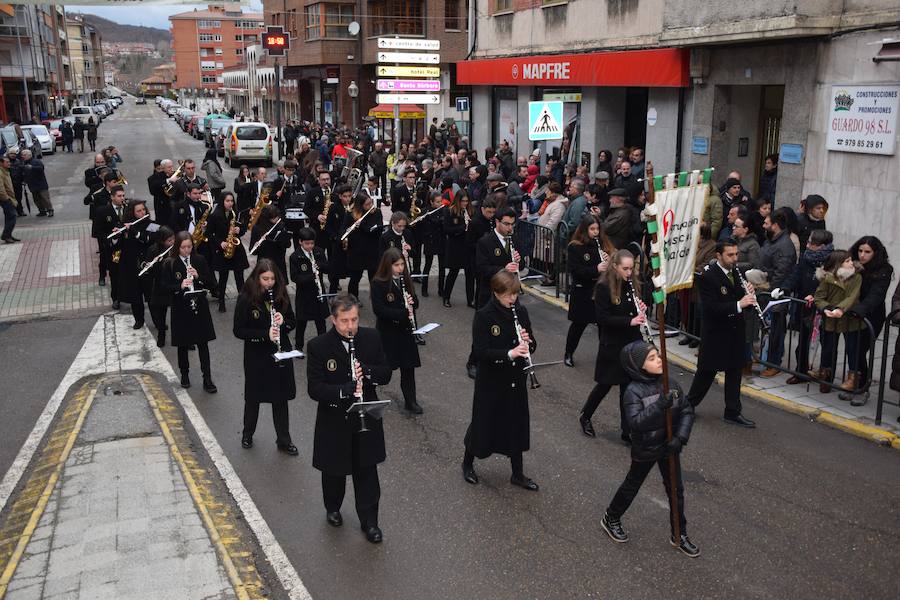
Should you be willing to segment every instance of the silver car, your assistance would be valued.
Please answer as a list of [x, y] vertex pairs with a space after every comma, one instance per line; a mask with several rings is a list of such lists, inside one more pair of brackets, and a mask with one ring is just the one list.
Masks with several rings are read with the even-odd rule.
[[42, 153], [55, 154], [56, 150], [56, 141], [45, 125], [24, 125], [20, 127], [24, 130], [30, 131], [40, 144]]

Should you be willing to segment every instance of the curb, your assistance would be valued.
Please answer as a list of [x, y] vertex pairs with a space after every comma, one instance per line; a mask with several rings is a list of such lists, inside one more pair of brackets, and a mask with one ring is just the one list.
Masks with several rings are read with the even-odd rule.
[[[875, 426], [862, 423], [815, 408], [742, 384], [741, 389], [742, 394], [789, 413], [805, 417], [813, 421], [883, 446], [889, 447], [900, 452], [900, 436], [890, 431]], [[564, 300], [548, 295], [532, 286], [523, 287], [523, 291], [547, 303], [566, 310], [569, 306]], [[669, 354], [668, 360], [679, 367], [692, 372], [696, 372], [696, 364], [681, 357]], [[716, 383], [724, 385], [724, 377], [720, 374], [716, 374]]]

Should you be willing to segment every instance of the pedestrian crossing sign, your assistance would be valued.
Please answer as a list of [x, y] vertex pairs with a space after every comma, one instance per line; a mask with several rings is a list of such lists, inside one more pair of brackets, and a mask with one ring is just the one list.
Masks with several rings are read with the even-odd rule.
[[559, 101], [538, 101], [536, 102], [529, 102], [529, 140], [534, 141], [554, 140], [562, 139], [563, 135], [562, 120], [563, 122], [563, 102]]

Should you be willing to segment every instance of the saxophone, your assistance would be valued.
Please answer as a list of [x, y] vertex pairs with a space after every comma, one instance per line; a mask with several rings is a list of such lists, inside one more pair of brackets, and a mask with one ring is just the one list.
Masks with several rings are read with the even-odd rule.
[[168, 197], [172, 197], [174, 193], [175, 189], [175, 185], [180, 177], [184, 165], [184, 161], [180, 161], [180, 164], [171, 177], [175, 177], [175, 182], [171, 182], [167, 181], [166, 182], [163, 188], [164, 194]]
[[324, 205], [322, 214], [326, 219], [320, 223], [320, 230], [324, 230], [327, 222], [328, 217], [332, 203], [331, 194], [331, 188], [325, 188], [324, 195]]
[[236, 215], [233, 211], [229, 224], [228, 234], [225, 241], [226, 243], [226, 247], [223, 251], [224, 258], [228, 260], [232, 259], [235, 253], [236, 249], [240, 244], [240, 239], [232, 232], [236, 225]]
[[[207, 207], [203, 214], [196, 224], [193, 232], [191, 235], [192, 242], [195, 248], [207, 241], [207, 237], [205, 233], [205, 227], [212, 208], [212, 203], [210, 200], [207, 204]], [[209, 196], [209, 191], [205, 193]]]
[[267, 186], [262, 189], [256, 205], [250, 212], [250, 219], [248, 229], [253, 229], [264, 207], [270, 204], [269, 197], [271, 190], [271, 186]]

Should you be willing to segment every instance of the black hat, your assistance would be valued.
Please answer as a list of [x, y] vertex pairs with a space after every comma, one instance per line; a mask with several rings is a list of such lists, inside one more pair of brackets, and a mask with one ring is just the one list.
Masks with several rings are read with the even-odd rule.
[[608, 194], [606, 195], [611, 196], [628, 197], [628, 193], [625, 189], [620, 187], [621, 188], [615, 188], [606, 193]]
[[741, 181], [735, 178], [728, 178], [725, 183], [724, 187], [726, 190], [736, 185], [741, 185]]
[[810, 194], [803, 201], [806, 207], [807, 212], [811, 209], [820, 205], [824, 205], [826, 210], [828, 209], [828, 203], [826, 199], [820, 195], [816, 194]]
[[630, 343], [624, 347], [620, 353], [620, 361], [624, 370], [628, 373], [631, 378], [635, 380], [645, 379], [649, 375], [643, 371], [644, 363], [651, 351], [655, 349], [654, 345], [646, 343], [642, 340], [638, 340]]

